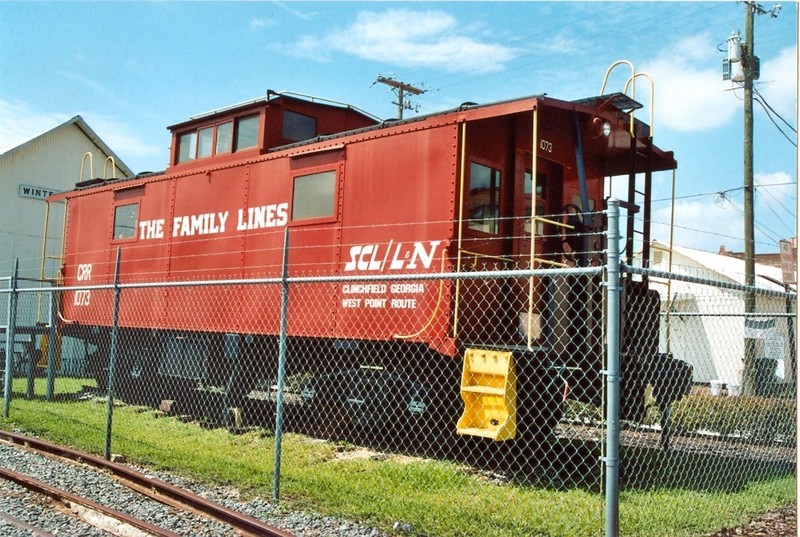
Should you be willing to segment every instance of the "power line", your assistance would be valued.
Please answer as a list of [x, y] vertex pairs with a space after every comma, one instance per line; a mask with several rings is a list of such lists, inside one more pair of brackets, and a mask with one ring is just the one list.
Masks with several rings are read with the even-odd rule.
[[768, 104], [762, 95], [754, 87], [753, 92], [755, 95], [754, 100], [760, 104], [764, 110], [768, 118], [782, 135], [795, 147], [797, 147], [797, 143], [790, 138], [776, 122], [772, 115], [774, 114], [797, 134], [797, 130], [790, 124]]
[[[769, 196], [777, 202], [786, 212], [795, 216], [796, 218], [796, 210], [788, 208], [779, 200], [772, 194], [768, 188], [765, 188], [764, 193]], [[767, 184], [762, 184], [756, 181], [757, 187], [781, 186], [792, 185], [797, 183], [789, 183]], [[796, 199], [789, 196], [786, 196], [792, 199]]]
[[797, 133], [796, 127], [794, 127], [769, 105], [763, 95], [754, 87], [754, 91], [763, 101], [763, 105], [769, 109], [773, 113], [786, 125], [794, 132]]
[[[686, 231], [717, 237], [739, 241], [743, 240], [741, 236], [736, 236], [695, 228], [667, 222], [663, 222], [655, 220], [651, 220], [651, 223], [664, 226], [669, 226]], [[772, 247], [777, 245], [777, 243], [764, 242], [760, 241], [754, 241], [759, 245]]]
[[[707, 192], [707, 193], [690, 194], [682, 196], [655, 199], [651, 201], [652, 203], [665, 202], [670, 202], [676, 200], [690, 199], [709, 196], [716, 196], [722, 194], [726, 194], [731, 192], [743, 190], [745, 187], [736, 187], [720, 191]], [[765, 187], [786, 186], [797, 185], [797, 182], [788, 182], [784, 183], [778, 183], [760, 184], [759, 187]]]
[[[767, 199], [762, 198], [764, 201], [764, 203], [767, 207], [782, 225], [784, 225], [786, 229], [790, 231], [790, 233], [794, 233], [795, 229], [794, 227], [790, 227], [783, 219], [773, 208]], [[790, 210], [783, 205], [767, 188], [759, 192], [770, 198], [780, 205], [781, 207], [791, 215], [794, 214], [795, 218], [795, 228], [796, 226], [796, 215]], [[756, 181], [757, 189], [757, 193], [761, 185]]]
[[[775, 246], [780, 242], [781, 237], [774, 235], [772, 231], [766, 228], [754, 221], [754, 228], [759, 230], [765, 237], [773, 239]], [[727, 202], [732, 207], [744, 217], [745, 215], [745, 211], [737, 206], [731, 199], [723, 195], [722, 194], [722, 199]]]

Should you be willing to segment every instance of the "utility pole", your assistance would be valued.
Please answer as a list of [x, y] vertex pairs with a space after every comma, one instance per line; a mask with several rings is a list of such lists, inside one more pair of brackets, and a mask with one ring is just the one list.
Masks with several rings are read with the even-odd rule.
[[[755, 1], [745, 1], [745, 41], [742, 45], [737, 30], [728, 40], [728, 59], [723, 78], [742, 84], [744, 95], [743, 171], [744, 213], [744, 238], [745, 284], [751, 287], [755, 285], [754, 199], [753, 132], [753, 83], [760, 75], [759, 60], [754, 51], [754, 15], [770, 14], [774, 19], [782, 7], [777, 3], [769, 12]], [[744, 300], [745, 330], [742, 383], [742, 392], [750, 396], [758, 391], [760, 378], [756, 355], [756, 339], [752, 337], [748, 327], [752, 314], [756, 312], [756, 297], [754, 291], [746, 291]]]
[[[753, 82], [755, 58], [754, 53], [754, 13], [756, 6], [754, 2], [745, 2], [745, 43], [742, 63], [744, 78], [744, 140], [743, 145], [744, 229], [745, 285], [754, 287], [755, 279], [754, 223], [753, 132]], [[747, 325], [751, 314], [756, 312], [756, 299], [754, 291], [747, 291], [745, 298], [745, 330], [742, 390], [745, 395], [753, 395], [756, 390], [756, 340], [748, 336]]]
[[398, 119], [403, 119], [403, 111], [407, 109], [412, 110], [411, 102], [406, 101], [405, 93], [409, 93], [415, 95], [419, 95], [425, 93], [425, 90], [396, 80], [392, 78], [378, 75], [376, 82], [384, 84], [390, 87], [397, 94], [397, 102], [393, 102], [398, 106]]

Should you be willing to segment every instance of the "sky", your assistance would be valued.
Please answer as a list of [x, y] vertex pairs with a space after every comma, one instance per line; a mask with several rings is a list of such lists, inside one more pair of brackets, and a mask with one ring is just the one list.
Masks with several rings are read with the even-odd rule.
[[[383, 118], [397, 117], [395, 98], [387, 86], [374, 83], [380, 74], [426, 90], [412, 100], [420, 115], [451, 108], [467, 101], [484, 103], [542, 93], [567, 101], [599, 94], [607, 70], [615, 61], [625, 59], [654, 80], [655, 99], [651, 108], [648, 83], [638, 82], [636, 97], [654, 117], [654, 144], [675, 153], [679, 168], [675, 177], [674, 244], [715, 252], [722, 247], [743, 252], [743, 92], [737, 84], [722, 80], [722, 63], [727, 54], [727, 38], [737, 29], [744, 35], [745, 6], [738, 2], [335, 2], [170, 2], [0, 2], [0, 148], [31, 138], [79, 114], [134, 172], [163, 170], [168, 162], [170, 138], [167, 127], [195, 115], [284, 90], [345, 102]], [[755, 245], [757, 253], [777, 253], [779, 240], [797, 236], [797, 3], [786, 1], [776, 18], [769, 13], [755, 17], [755, 52], [760, 59], [761, 75], [756, 85], [761, 101], [754, 104]], [[668, 242], [672, 208], [673, 174], [658, 174], [654, 180], [653, 238]], [[610, 74], [605, 92], [622, 91], [630, 71], [617, 68]], [[767, 12], [775, 5], [762, 3]]]

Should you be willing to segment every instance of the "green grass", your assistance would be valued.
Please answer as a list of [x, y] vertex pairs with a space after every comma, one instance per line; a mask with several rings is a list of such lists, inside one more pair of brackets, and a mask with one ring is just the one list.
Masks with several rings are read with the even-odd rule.
[[[283, 436], [281, 503], [285, 508], [301, 508], [355, 520], [387, 530], [397, 520], [411, 525], [417, 533], [433, 536], [495, 535], [587, 536], [604, 534], [604, 498], [599, 494], [576, 488], [562, 491], [512, 484], [497, 484], [459, 463], [400, 456], [356, 457], [359, 449], [346, 443], [315, 440], [295, 433]], [[132, 462], [143, 463], [214, 483], [235, 485], [248, 494], [272, 498], [274, 455], [274, 439], [270, 431], [253, 430], [240, 434], [160, 416], [154, 410], [120, 405], [114, 409], [112, 451], [123, 454]], [[782, 472], [759, 474], [759, 479], [741, 480], [733, 491], [697, 487], [695, 482], [672, 479], [668, 486], [624, 487], [620, 505], [620, 534], [628, 536], [695, 536], [742, 523], [760, 513], [795, 502], [795, 476]], [[56, 402], [43, 401], [44, 383], [37, 378], [34, 400], [24, 400], [25, 380], [15, 381], [9, 419], [0, 420], [0, 428], [21, 430], [95, 453], [102, 453], [105, 445], [106, 401], [99, 399], [79, 400], [69, 395], [78, 393], [87, 381], [60, 379], [56, 386]], [[647, 455], [631, 451], [629, 456], [644, 460]], [[657, 457], [640, 467], [652, 469]], [[673, 459], [668, 462], [679, 467], [684, 461]], [[726, 472], [724, 463], [716, 471]]]

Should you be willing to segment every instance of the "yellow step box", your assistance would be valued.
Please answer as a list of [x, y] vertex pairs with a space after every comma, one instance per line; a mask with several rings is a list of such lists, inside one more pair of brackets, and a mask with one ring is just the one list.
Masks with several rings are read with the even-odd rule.
[[499, 441], [513, 439], [516, 434], [516, 376], [512, 352], [474, 349], [467, 349], [465, 353], [461, 385], [461, 396], [465, 406], [463, 413], [457, 424], [457, 434], [468, 435], [484, 437]]

